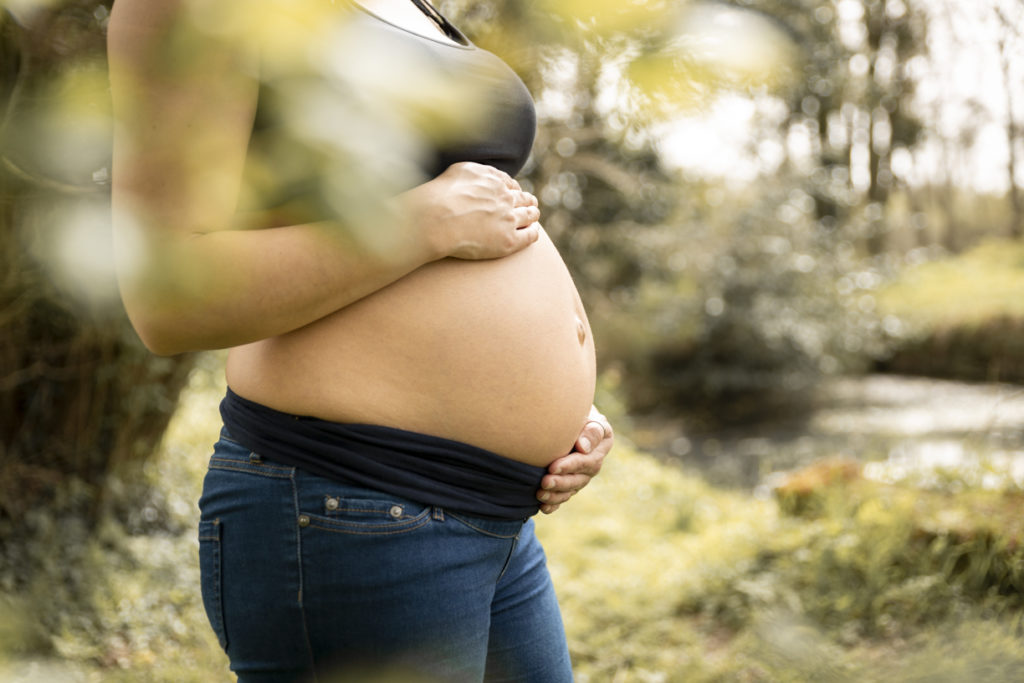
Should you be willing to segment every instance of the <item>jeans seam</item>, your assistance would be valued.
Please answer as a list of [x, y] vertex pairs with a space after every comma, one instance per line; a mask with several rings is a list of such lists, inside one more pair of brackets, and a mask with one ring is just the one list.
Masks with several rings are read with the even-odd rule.
[[362, 508], [354, 507], [350, 508], [336, 507], [327, 514], [322, 516], [329, 518], [340, 513], [361, 513], [371, 515], [378, 515], [390, 518], [394, 520], [406, 520], [415, 519], [415, 516], [404, 514], [396, 518], [387, 511], [368, 508]]
[[303, 592], [304, 586], [304, 567], [302, 557], [302, 537], [301, 528], [298, 522], [300, 511], [298, 488], [295, 478], [296, 470], [293, 466], [290, 473], [289, 479], [291, 483], [293, 498], [293, 515], [296, 544], [297, 573], [299, 582], [297, 598], [302, 622], [303, 636], [306, 646], [309, 665], [309, 670], [312, 674], [314, 683], [318, 680], [313, 653], [313, 649], [309, 634], [309, 627], [305, 608]]
[[501, 571], [495, 581], [496, 585], [502, 579], [510, 565], [512, 560], [512, 558], [518, 545], [520, 535], [518, 532], [513, 538], [509, 552]]
[[219, 437], [221, 440], [229, 442], [244, 447], [241, 443], [231, 437], [227, 436], [222, 432]]
[[[240, 465], [231, 460], [216, 458], [211, 458], [209, 469], [224, 470], [252, 474], [260, 476], [283, 479], [291, 477], [290, 471], [294, 468], [284, 468], [262, 464], [258, 466], [260, 470], [251, 465]], [[268, 469], [272, 469], [277, 471], [264, 471]]]
[[[353, 535], [382, 536], [401, 534], [418, 529], [425, 525], [431, 520], [428, 516], [413, 525], [401, 527], [403, 528], [390, 530], [378, 529], [384, 525], [360, 525], [363, 530], [348, 528], [330, 527], [310, 522], [309, 528], [338, 533]], [[378, 527], [374, 530], [368, 530], [373, 528]]]
[[448, 511], [447, 514], [474, 530], [482, 534], [496, 538], [505, 539], [518, 538], [519, 531], [517, 531], [513, 534], [500, 534], [486, 530], [472, 523], [465, 518], [457, 514]]
[[[200, 531], [198, 537], [201, 555], [203, 542], [208, 542], [207, 556], [212, 563], [214, 567], [207, 567], [208, 574], [205, 586], [209, 592], [209, 596], [204, 596], [204, 606], [207, 610], [209, 620], [221, 646], [226, 651], [228, 646], [223, 591], [223, 573], [220, 517], [208, 522], [201, 520], [199, 525]], [[203, 534], [203, 528], [212, 526], [217, 532]], [[200, 557], [200, 566], [202, 571], [203, 561]], [[206, 597], [212, 604], [206, 605]]]

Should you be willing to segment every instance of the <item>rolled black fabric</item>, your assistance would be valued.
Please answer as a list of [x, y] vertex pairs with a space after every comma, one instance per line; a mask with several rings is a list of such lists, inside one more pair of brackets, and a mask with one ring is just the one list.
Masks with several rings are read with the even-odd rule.
[[233, 439], [255, 453], [282, 464], [294, 466], [312, 474], [393, 494], [428, 505], [433, 505], [457, 512], [505, 520], [524, 519], [538, 512], [540, 504], [535, 495], [546, 469], [509, 459], [490, 451], [457, 441], [384, 426], [340, 423], [281, 412], [238, 396], [229, 388], [220, 408], [225, 427]]

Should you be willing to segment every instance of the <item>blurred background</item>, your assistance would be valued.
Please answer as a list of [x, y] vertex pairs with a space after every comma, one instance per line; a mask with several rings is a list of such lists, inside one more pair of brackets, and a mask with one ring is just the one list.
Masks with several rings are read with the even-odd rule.
[[[533, 154], [519, 181], [541, 199], [542, 222], [571, 270], [589, 313], [599, 351], [598, 405], [614, 423], [619, 443], [602, 476], [554, 516], [540, 519], [580, 681], [1018, 680], [1024, 663], [1024, 7], [1022, 0], [632, 0], [446, 0], [436, 5], [477, 44], [498, 54], [520, 74], [537, 102], [539, 127]], [[141, 346], [120, 308], [112, 267], [109, 199], [111, 122], [104, 43], [110, 0], [0, 0], [0, 680], [231, 681], [199, 602], [194, 509], [223, 391], [220, 353], [155, 358]], [[330, 5], [263, 0], [221, 6], [227, 34], [256, 32], [284, 64]], [[349, 177], [317, 155], [320, 139], [263, 160], [267, 168], [302, 168], [328, 190]], [[361, 158], [353, 143], [337, 139], [332, 164]], [[351, 82], [368, 63], [355, 62], [334, 81]]]

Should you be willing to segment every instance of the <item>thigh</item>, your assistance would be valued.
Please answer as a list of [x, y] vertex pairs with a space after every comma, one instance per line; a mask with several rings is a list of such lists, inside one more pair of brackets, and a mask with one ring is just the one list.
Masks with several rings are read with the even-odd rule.
[[573, 677], [567, 644], [558, 603], [546, 564], [543, 548], [533, 532], [533, 521], [529, 520], [522, 530], [514, 552], [498, 585], [492, 607], [489, 649], [485, 679], [490, 683], [505, 681], [511, 683], [571, 683]]
[[269, 682], [281, 683], [306, 680], [313, 674], [311, 650], [305, 634], [301, 602], [301, 577], [298, 553], [299, 543], [292, 479], [293, 469], [264, 461], [224, 435], [212, 455], [200, 502], [200, 561], [203, 602], [212, 625], [229, 658], [232, 668], [242, 683]]
[[496, 586], [515, 546], [522, 522], [495, 522], [451, 514], [392, 495], [301, 474], [297, 478], [302, 550], [303, 607], [318, 671], [349, 681], [355, 668], [364, 673], [386, 663], [397, 680], [421, 680], [405, 678], [411, 670], [440, 682], [482, 682], [486, 663], [491, 606]]

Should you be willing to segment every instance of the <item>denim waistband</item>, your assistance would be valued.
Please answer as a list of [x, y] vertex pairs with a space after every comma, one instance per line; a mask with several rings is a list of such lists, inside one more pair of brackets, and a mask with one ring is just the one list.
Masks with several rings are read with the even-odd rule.
[[506, 458], [490, 451], [457, 441], [385, 426], [342, 423], [281, 412], [237, 395], [229, 388], [219, 407], [224, 423], [234, 440], [264, 457], [314, 474], [387, 492], [415, 501], [473, 515], [498, 519], [523, 519], [537, 513], [540, 504], [535, 495], [546, 469]]

